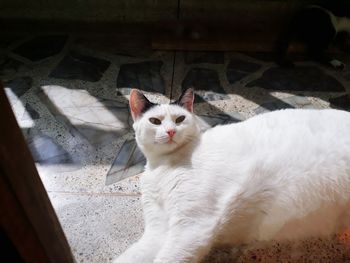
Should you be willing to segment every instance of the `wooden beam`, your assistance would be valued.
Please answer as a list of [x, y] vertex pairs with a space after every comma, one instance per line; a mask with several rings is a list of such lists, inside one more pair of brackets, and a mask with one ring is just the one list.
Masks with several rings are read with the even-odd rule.
[[0, 222], [2, 227], [17, 249], [22, 258], [26, 262], [34, 262], [38, 263], [42, 262], [73, 263], [74, 259], [67, 241], [54, 210], [42, 183], [23, 135], [17, 123], [9, 102], [5, 94], [2, 84], [0, 82], [0, 121], [1, 123], [0, 136]]

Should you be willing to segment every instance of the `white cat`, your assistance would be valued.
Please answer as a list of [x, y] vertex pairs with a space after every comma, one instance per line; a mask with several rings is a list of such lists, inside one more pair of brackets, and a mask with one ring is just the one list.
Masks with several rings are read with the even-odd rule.
[[330, 235], [343, 227], [349, 226], [350, 182], [350, 113], [337, 110], [283, 110], [259, 115], [243, 122], [212, 128], [204, 132], [200, 132], [200, 123], [193, 111], [193, 89], [188, 89], [175, 104], [165, 105], [155, 105], [148, 101], [144, 95], [136, 90], [132, 90], [130, 97], [130, 106], [134, 122], [137, 143], [147, 158], [146, 171], [141, 178], [142, 200], [145, 224], [145, 231], [140, 240], [134, 244], [115, 260], [115, 263], [137, 263], [141, 262], [168, 263], [199, 262], [215, 245], [232, 245], [259, 240], [278, 240]]

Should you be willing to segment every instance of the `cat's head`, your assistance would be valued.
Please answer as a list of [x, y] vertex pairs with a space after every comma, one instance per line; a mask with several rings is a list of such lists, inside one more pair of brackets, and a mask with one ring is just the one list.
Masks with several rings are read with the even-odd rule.
[[196, 138], [197, 138], [199, 131], [197, 120], [193, 112], [194, 91], [190, 88], [183, 93], [177, 101], [169, 104], [155, 104], [151, 102], [139, 91], [135, 89], [131, 90], [129, 103], [131, 112], [134, 122], [133, 127], [135, 131], [136, 141], [144, 153], [165, 154], [173, 151]]

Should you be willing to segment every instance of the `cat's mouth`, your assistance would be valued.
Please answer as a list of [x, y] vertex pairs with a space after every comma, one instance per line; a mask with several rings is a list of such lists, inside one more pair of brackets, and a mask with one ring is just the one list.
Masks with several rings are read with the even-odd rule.
[[173, 137], [168, 137], [168, 138], [161, 140], [156, 140], [155, 143], [158, 144], [169, 144], [167, 145], [177, 144], [177, 143], [174, 139]]

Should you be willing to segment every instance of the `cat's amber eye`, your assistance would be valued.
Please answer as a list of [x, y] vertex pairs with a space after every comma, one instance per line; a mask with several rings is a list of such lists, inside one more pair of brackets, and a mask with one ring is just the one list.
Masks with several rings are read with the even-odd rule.
[[161, 120], [160, 120], [156, 118], [152, 117], [153, 118], [149, 118], [149, 120], [152, 124], [156, 125], [160, 125], [161, 124]]
[[178, 124], [184, 121], [185, 120], [185, 116], [183, 115], [181, 116], [180, 116], [175, 120], [176, 124]]

